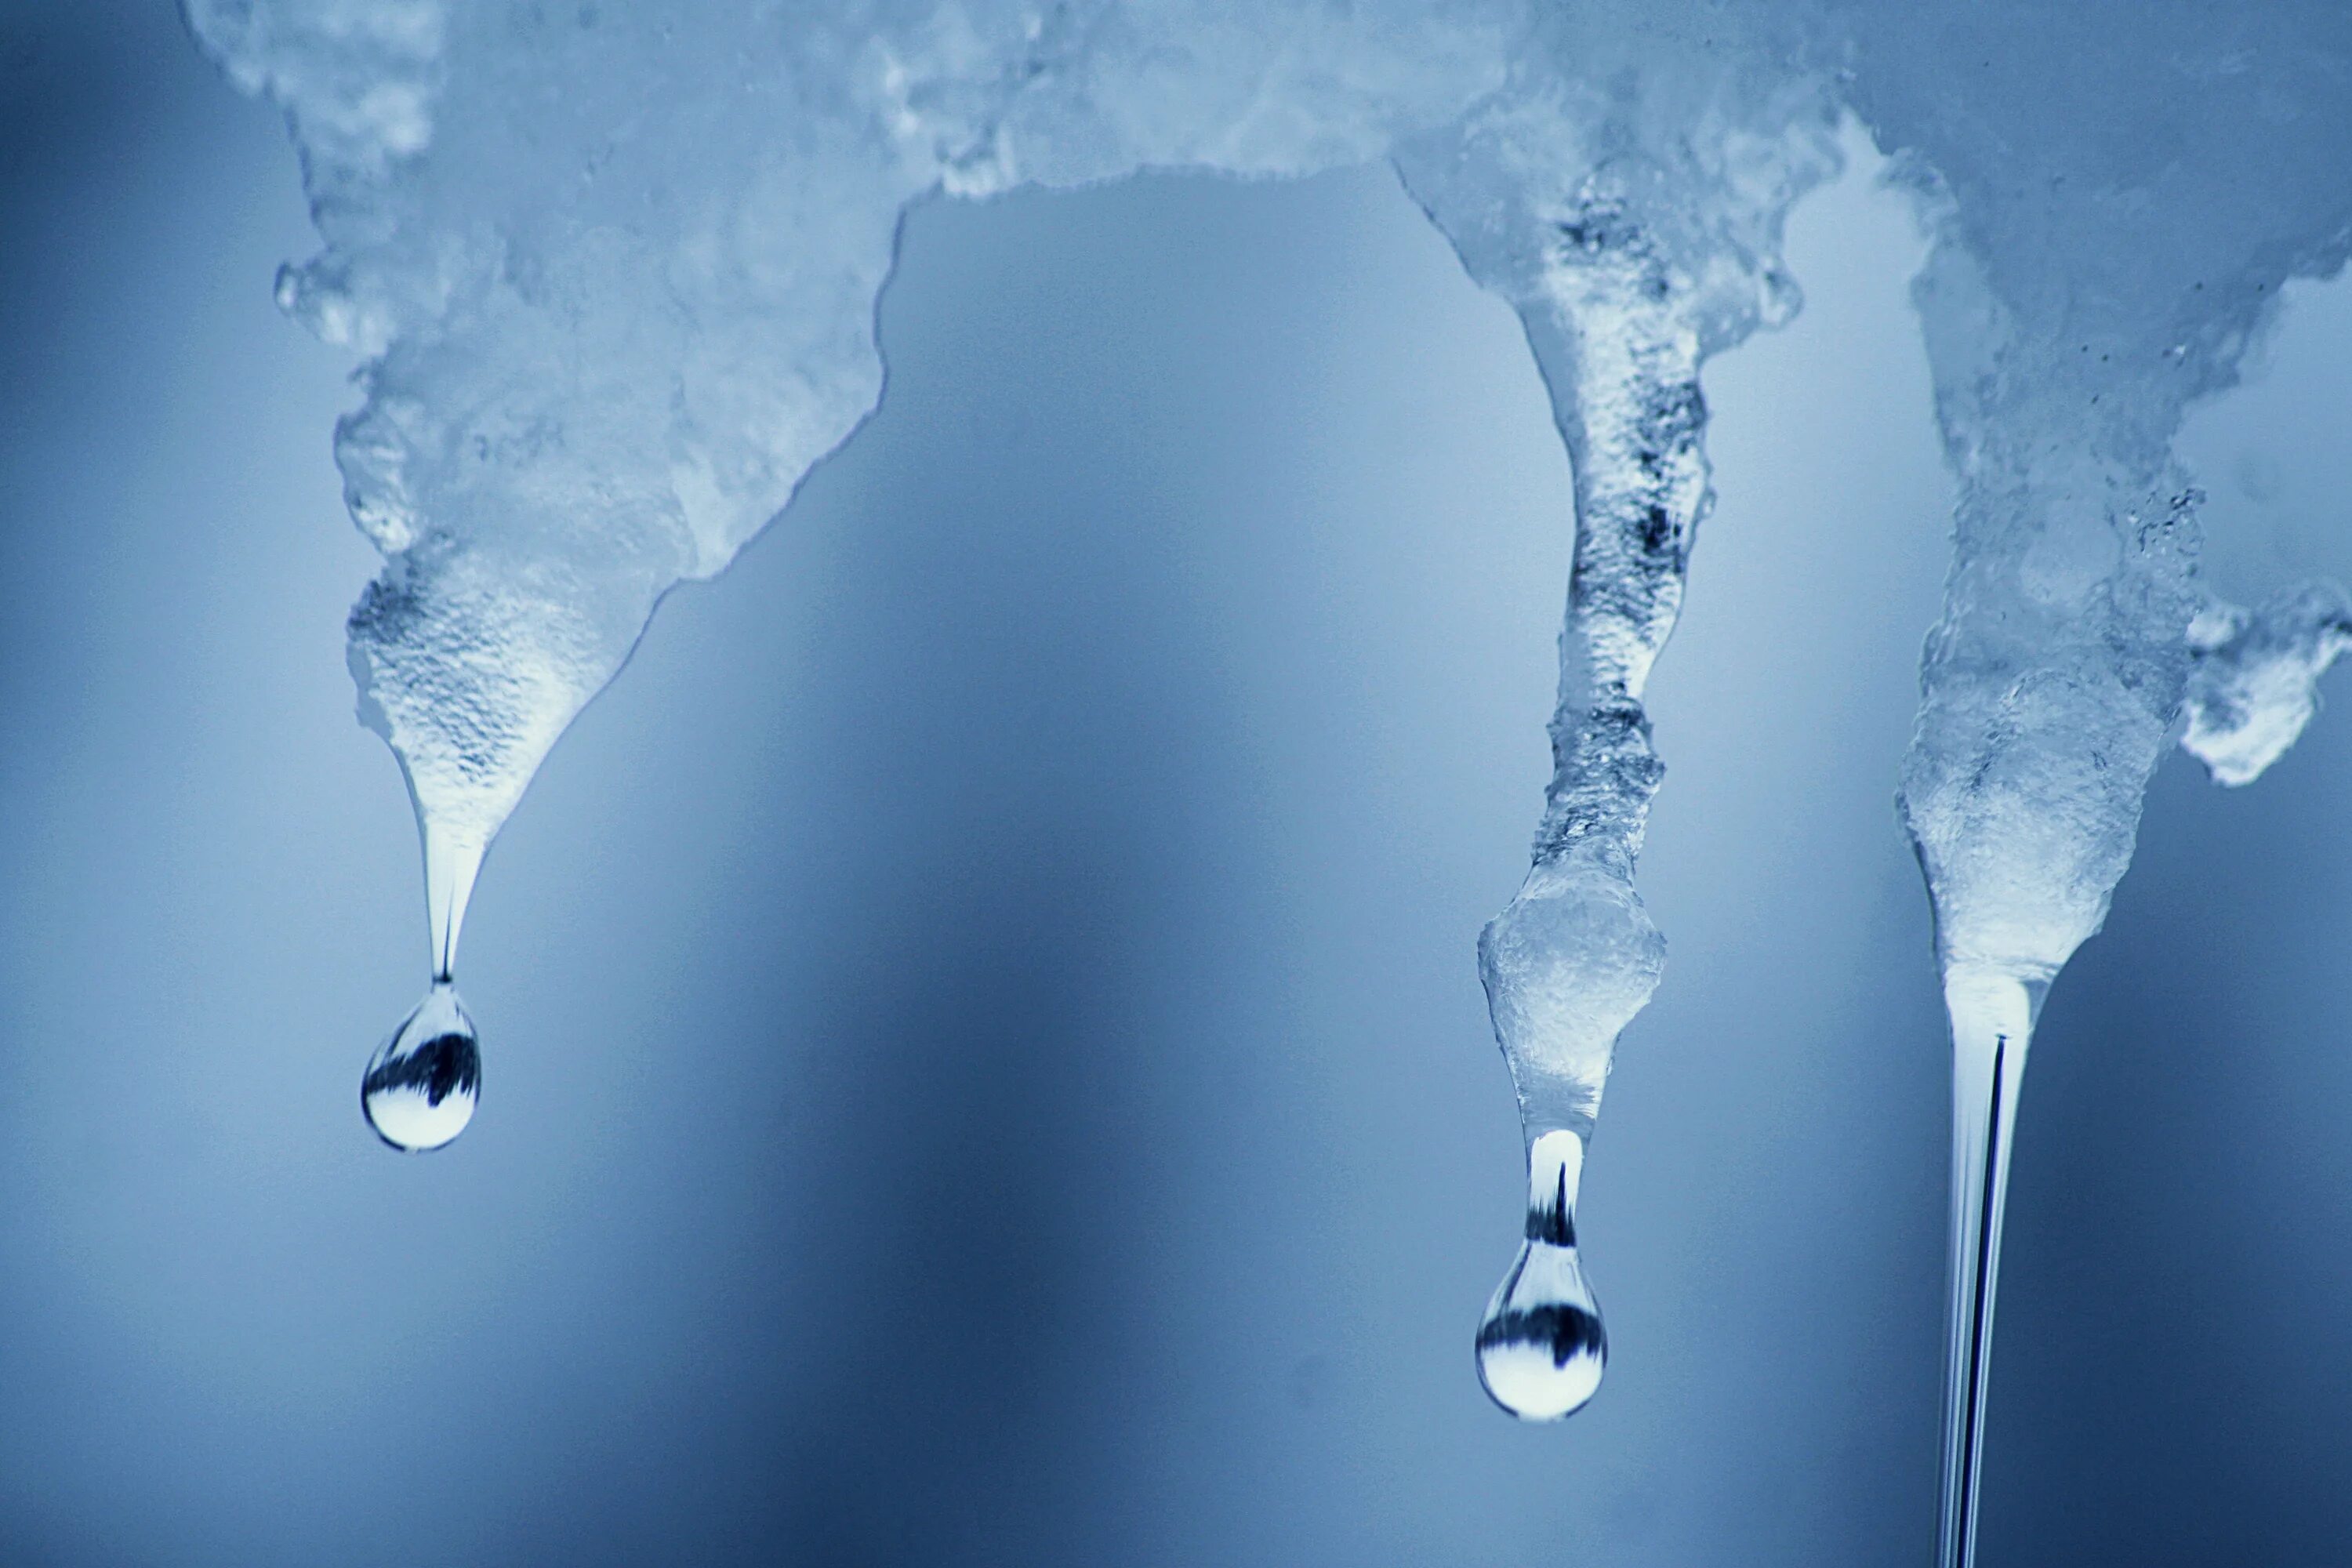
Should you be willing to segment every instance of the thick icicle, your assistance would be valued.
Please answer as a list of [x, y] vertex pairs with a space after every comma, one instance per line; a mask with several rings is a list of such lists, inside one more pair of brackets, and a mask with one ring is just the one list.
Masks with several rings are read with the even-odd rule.
[[[1970, 1561], [2004, 1198], [2020, 1087], [2040, 997], [2077, 946], [2098, 930], [2130, 854], [2144, 795], [2185, 683], [2193, 541], [2189, 493], [2158, 449], [2107, 459], [2047, 441], [2038, 400], [1987, 405], [1984, 390], [2049, 383], [1976, 374], [1985, 358], [2013, 367], [2042, 351], [2005, 330], [1961, 344], [1937, 338], [1937, 326], [1959, 312], [1979, 322], [2002, 320], [1965, 256], [1941, 247], [1920, 285], [1937, 360], [1939, 410], [1961, 480], [1958, 552], [1942, 618], [1927, 642], [1921, 716], [1904, 770], [1902, 805], [1932, 891], [1954, 1051], [1953, 1170], [1941, 1549], [1948, 1568]], [[2130, 449], [2113, 429], [2101, 432], [2109, 454]]]
[[2242, 730], [2221, 712], [2256, 668], [2282, 668], [2263, 639], [2191, 634], [2205, 596], [2195, 581], [2197, 492], [2171, 454], [2185, 408], [2231, 385], [2284, 279], [2340, 266], [2352, 228], [2352, 197], [2327, 161], [2277, 158], [2278, 125], [2306, 144], [2343, 145], [2352, 125], [2341, 74], [2352, 58], [2352, 15], [2339, 6], [2285, 5], [2225, 12], [2105, 0], [1997, 0], [1967, 8], [1849, 6], [1851, 101], [1921, 197], [1936, 242], [1915, 289], [1935, 383], [1937, 417], [1959, 492], [1944, 610], [1923, 655], [1921, 712], [1903, 773], [1902, 807], [1932, 892], [1955, 1056], [1952, 1234], [1940, 1552], [1946, 1568], [1973, 1562], [2010, 1139], [2039, 999], [2082, 942], [2098, 931], [2133, 849], [2144, 791], [2186, 700], [2199, 744], [2273, 751], [2286, 723]]

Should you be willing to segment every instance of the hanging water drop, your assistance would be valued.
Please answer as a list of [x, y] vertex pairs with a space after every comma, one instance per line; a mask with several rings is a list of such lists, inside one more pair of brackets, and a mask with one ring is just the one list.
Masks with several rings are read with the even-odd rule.
[[1596, 1393], [1606, 1363], [1606, 1337], [1597, 1302], [1585, 1280], [1577, 1250], [1574, 1209], [1583, 1155], [1583, 1141], [1573, 1131], [1553, 1131], [1540, 1135], [1529, 1149], [1529, 1194], [1525, 1238], [1507, 1275], [1490, 1302], [1476, 1338], [1479, 1375], [1486, 1392], [1501, 1408], [1527, 1421], [1553, 1421], [1579, 1410]]
[[478, 1096], [480, 1063], [477, 1031], [454, 987], [453, 970], [465, 912], [484, 855], [483, 840], [468, 833], [454, 833], [418, 805], [424, 854], [433, 977], [426, 997], [370, 1059], [362, 1084], [362, 1108], [368, 1123], [386, 1145], [404, 1152], [421, 1152], [447, 1145], [469, 1124]]
[[479, 1095], [480, 1064], [477, 1033], [452, 983], [445, 976], [436, 980], [424, 1001], [370, 1059], [362, 1085], [362, 1107], [369, 1125], [386, 1144], [404, 1152], [420, 1152], [442, 1147], [455, 1139], [470, 1121]]

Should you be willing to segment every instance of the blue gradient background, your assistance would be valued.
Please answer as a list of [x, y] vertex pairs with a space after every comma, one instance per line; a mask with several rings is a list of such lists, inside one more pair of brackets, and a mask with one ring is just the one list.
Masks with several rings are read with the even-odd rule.
[[[1889, 805], [1949, 505], [1903, 280], [1917, 247], [1901, 205], [1857, 175], [1802, 208], [1790, 243], [1808, 311], [1710, 371], [1719, 504], [1654, 701], [1668, 777], [1642, 880], [1673, 949], [1667, 985], [1624, 1041], [1580, 1219], [1613, 1341], [1601, 1398], [1563, 1427], [1515, 1426], [1477, 1392], [1469, 1335], [1518, 1226], [1519, 1142], [1471, 959], [1475, 930], [1514, 889], [1538, 805], [1568, 547], [1565, 464], [1517, 331], [1377, 168], [1285, 186], [1181, 179], [917, 212], [883, 313], [887, 403], [725, 578], [674, 595], [627, 672], [562, 744], [489, 861], [460, 972], [486, 1041], [482, 1113], [446, 1155], [394, 1159], [359, 1123], [358, 1070], [425, 979], [414, 833], [393, 762], [352, 721], [340, 623], [374, 558], [343, 519], [327, 442], [343, 366], [271, 310], [271, 270], [312, 247], [279, 128], [210, 73], [162, 0], [0, 5], [0, 1565], [109, 1564], [1848, 1564], [1926, 1563], [1931, 1555], [1948, 1090], [1923, 894]], [[2023, 1109], [1991, 1413], [1985, 1564], [2335, 1564], [2352, 1538], [2352, 1053], [2346, 1052], [2352, 724], [2333, 714], [2254, 790], [2228, 795], [2168, 762], [2113, 919], [2053, 995]], [[2352, 573], [2343, 524], [2352, 304], [2303, 289], [2263, 381], [2198, 421], [2223, 585], [2250, 594], [2286, 570]]]

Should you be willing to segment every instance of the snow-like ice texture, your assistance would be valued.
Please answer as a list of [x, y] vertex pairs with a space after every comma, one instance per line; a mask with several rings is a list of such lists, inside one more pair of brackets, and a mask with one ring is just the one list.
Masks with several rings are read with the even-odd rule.
[[667, 588], [720, 570], [875, 405], [883, 382], [872, 323], [903, 208], [930, 192], [981, 195], [1025, 181], [1071, 184], [1160, 165], [1291, 175], [1381, 156], [1401, 134], [1444, 121], [1501, 79], [1506, 32], [1494, 14], [1391, 0], [1193, 0], [1167, 5], [719, 1], [679, 6], [594, 0], [186, 0], [193, 32], [236, 82], [285, 109], [325, 250], [280, 276], [280, 302], [320, 336], [362, 355], [365, 403], [337, 431], [350, 511], [388, 561], [351, 616], [351, 657], [364, 716], [400, 756], [425, 832], [438, 963], [446, 968], [475, 866], [556, 738], [622, 664]]
[[1644, 1006], [1660, 978], [1664, 949], [1632, 879], [1661, 774], [1642, 700], [1647, 679], [1679, 611], [1695, 535], [1711, 503], [1699, 374], [1705, 359], [1795, 313], [1799, 294], [1779, 261], [1782, 223], [1795, 199], [1836, 169], [1836, 114], [1822, 78], [1795, 69], [1801, 40], [1760, 12], [1746, 22], [1717, 7], [1587, 5], [1551, 11], [1515, 58], [1508, 82], [1457, 124], [1400, 150], [1400, 171], [1476, 280], [1515, 306], [1552, 397], [1554, 418], [1573, 459], [1575, 544], [1552, 737], [1555, 767], [1528, 879], [1482, 935], [1478, 952], [1496, 1032], [1512, 1068], [1528, 1139], [1559, 1128], [1590, 1136], [1620, 1030]]
[[2308, 584], [2282, 591], [2254, 611], [2216, 603], [2199, 615], [2189, 628], [2192, 659], [2186, 697], [2188, 721], [2180, 744], [2203, 763], [2217, 784], [2235, 787], [2253, 781], [2293, 744], [2319, 707], [2316, 680], [2352, 643], [2352, 598], [2335, 584]]

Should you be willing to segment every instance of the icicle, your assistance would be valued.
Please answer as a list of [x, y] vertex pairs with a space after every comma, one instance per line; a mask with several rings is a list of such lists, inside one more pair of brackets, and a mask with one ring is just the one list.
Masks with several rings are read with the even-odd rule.
[[1619, 1033], [1646, 1004], [1662, 973], [1664, 946], [1633, 883], [1650, 803], [1663, 777], [1642, 700], [1648, 677], [1678, 615], [1693, 538], [1711, 500], [1701, 443], [1700, 336], [1690, 314], [1690, 291], [1614, 199], [1588, 188], [1560, 220], [1546, 274], [1548, 301], [1525, 310], [1528, 333], [1553, 391], [1555, 416], [1570, 450], [1575, 478], [1576, 539], [1552, 735], [1555, 770], [1529, 874], [1510, 904], [1482, 932], [1478, 952], [1495, 1030], [1515, 1079], [1531, 1171], [1527, 1239], [1478, 1335], [1481, 1374], [1489, 1394], [1514, 1415], [1551, 1419], [1576, 1410], [1598, 1388], [1606, 1341], [1574, 1247], [1575, 1188]]
[[1954, 1054], [1952, 1172], [1940, 1547], [1943, 1568], [1967, 1568], [1973, 1560], [2002, 1221], [2012, 1131], [2040, 997], [2079, 945], [2098, 931], [2132, 852], [2143, 796], [2186, 686], [2196, 496], [2118, 396], [2066, 395], [2071, 384], [2111, 387], [2096, 359], [2017, 330], [1970, 253], [1947, 233], [1915, 289], [1927, 332], [1947, 447], [1960, 481], [1954, 570], [1922, 663], [1923, 706], [1903, 771], [1901, 805], [1932, 894]]
[[1527, 877], [1510, 902], [1482, 931], [1477, 951], [1493, 1026], [1516, 1086], [1529, 1175], [1522, 1245], [1475, 1337], [1480, 1379], [1498, 1405], [1528, 1420], [1552, 1420], [1579, 1409], [1598, 1389], [1608, 1344], [1580, 1250], [1574, 1205], [1618, 1035], [1648, 1002], [1662, 974], [1664, 947], [1633, 880], [1652, 801], [1663, 777], [1643, 702], [1647, 679], [1678, 617], [1695, 536], [1711, 504], [1700, 374], [1705, 360], [1794, 316], [1801, 297], [1779, 260], [1782, 224], [1794, 201], [1840, 167], [1836, 121], [1826, 96], [1804, 80], [1758, 86], [1724, 67], [1720, 34], [1643, 79], [1640, 91], [1588, 101], [1560, 95], [1556, 83], [1570, 70], [1604, 71], [1630, 40], [1664, 47], [1656, 36], [1590, 25], [1561, 13], [1523, 56], [1514, 87], [1458, 128], [1400, 153], [1399, 171], [1476, 280], [1515, 306], [1544, 379], [1572, 468], [1575, 535], [1551, 737], [1554, 768]]

